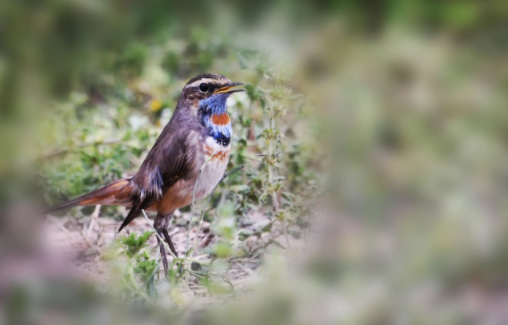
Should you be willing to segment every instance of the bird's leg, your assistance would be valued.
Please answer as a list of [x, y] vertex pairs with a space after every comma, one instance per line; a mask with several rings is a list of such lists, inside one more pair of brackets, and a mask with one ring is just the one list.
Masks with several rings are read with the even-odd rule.
[[167, 229], [163, 229], [162, 231], [164, 238], [168, 244], [171, 250], [175, 257], [178, 257], [178, 254], [171, 239]]
[[157, 238], [157, 242], [160, 248], [160, 252], [164, 270], [165, 277], [167, 275], [168, 271], [168, 262], [167, 260], [165, 248], [163, 243], [162, 243], [160, 238], [162, 238], [162, 231], [158, 229], [157, 230], [158, 235]]
[[168, 263], [166, 253], [164, 246], [159, 237], [163, 238], [167, 243], [171, 251], [175, 257], [178, 256], [170, 237], [167, 229], [169, 222], [173, 216], [173, 213], [167, 214], [162, 214], [158, 213], [155, 220], [154, 224], [154, 228], [155, 228], [159, 236], [157, 237], [158, 243], [160, 246], [160, 250], [166, 277], [168, 273]]

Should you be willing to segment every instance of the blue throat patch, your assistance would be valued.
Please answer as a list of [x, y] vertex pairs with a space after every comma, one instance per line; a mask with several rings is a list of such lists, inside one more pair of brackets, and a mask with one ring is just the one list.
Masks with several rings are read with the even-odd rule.
[[218, 125], [212, 122], [212, 116], [215, 115], [221, 116], [219, 115], [227, 114], [226, 107], [226, 101], [230, 94], [226, 93], [217, 94], [207, 98], [200, 101], [199, 108], [203, 110], [202, 121], [203, 125], [205, 125], [209, 131], [209, 135], [213, 137], [218, 143], [224, 146], [229, 145], [231, 139], [232, 133], [232, 128], [231, 123], [223, 125]]

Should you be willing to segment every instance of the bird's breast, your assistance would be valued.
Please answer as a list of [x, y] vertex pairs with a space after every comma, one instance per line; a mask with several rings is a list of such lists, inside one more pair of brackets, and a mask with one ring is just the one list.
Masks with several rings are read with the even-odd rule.
[[195, 188], [195, 199], [198, 200], [202, 199], [209, 195], [223, 176], [229, 161], [230, 155], [231, 145], [224, 146], [217, 142], [212, 136], [208, 136], [200, 145], [200, 150], [197, 151], [196, 158], [194, 165], [194, 169], [193, 176], [185, 179], [181, 179], [170, 188], [165, 194], [163, 198], [158, 204], [158, 212], [162, 213], [166, 213], [191, 204]]
[[196, 189], [196, 197], [200, 199], [206, 197], [218, 183], [222, 177], [228, 164], [230, 156], [231, 145], [224, 146], [219, 143], [212, 137], [207, 137], [203, 145], [202, 152], [203, 156], [202, 159], [203, 163], [200, 165], [201, 173]]

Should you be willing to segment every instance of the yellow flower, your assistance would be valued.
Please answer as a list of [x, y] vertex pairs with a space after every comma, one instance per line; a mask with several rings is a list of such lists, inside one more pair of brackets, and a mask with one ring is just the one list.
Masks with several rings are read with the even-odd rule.
[[151, 112], [155, 112], [161, 109], [162, 107], [162, 102], [158, 100], [154, 99], [150, 101], [149, 107]]

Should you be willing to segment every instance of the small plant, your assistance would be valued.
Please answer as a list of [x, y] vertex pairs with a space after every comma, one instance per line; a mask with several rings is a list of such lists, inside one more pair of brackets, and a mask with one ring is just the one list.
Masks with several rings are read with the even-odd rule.
[[145, 248], [148, 240], [153, 233], [154, 232], [145, 232], [145, 233], [139, 236], [138, 237], [135, 233], [131, 233], [128, 237], [123, 237], [122, 239], [122, 243], [125, 248], [126, 253], [127, 257], [132, 258], [133, 258], [139, 253], [141, 249]]
[[147, 232], [140, 235], [133, 233], [116, 241], [102, 256], [106, 260], [112, 262], [112, 270], [115, 275], [113, 277], [116, 281], [113, 286], [113, 290], [121, 289], [119, 293], [123, 296], [128, 296], [135, 300], [140, 299], [143, 301], [150, 303], [156, 295], [155, 281], [155, 277], [160, 265], [159, 257], [153, 258], [150, 250], [148, 241], [154, 232]]
[[[259, 168], [253, 170], [250, 185], [251, 189], [256, 189], [258, 192], [257, 196], [258, 202], [262, 205], [268, 204], [272, 208], [268, 212], [272, 219], [271, 223], [278, 222], [281, 226], [286, 242], [286, 247], [291, 247], [288, 232], [291, 215], [287, 209], [282, 195], [288, 187], [286, 183], [288, 170], [284, 166], [283, 162], [285, 158], [286, 145], [282, 142], [285, 137], [286, 128], [282, 122], [282, 118], [287, 114], [286, 104], [287, 100], [291, 95], [292, 91], [287, 85], [291, 78], [282, 73], [275, 73], [266, 68], [259, 68], [259, 73], [269, 82], [270, 88], [266, 90], [260, 86], [255, 87], [251, 86], [247, 88], [248, 95], [253, 103], [259, 105], [263, 112], [262, 128], [257, 136], [261, 141], [258, 142], [259, 148], [259, 152], [257, 156], [261, 158]], [[271, 226], [266, 230], [271, 231]]]

